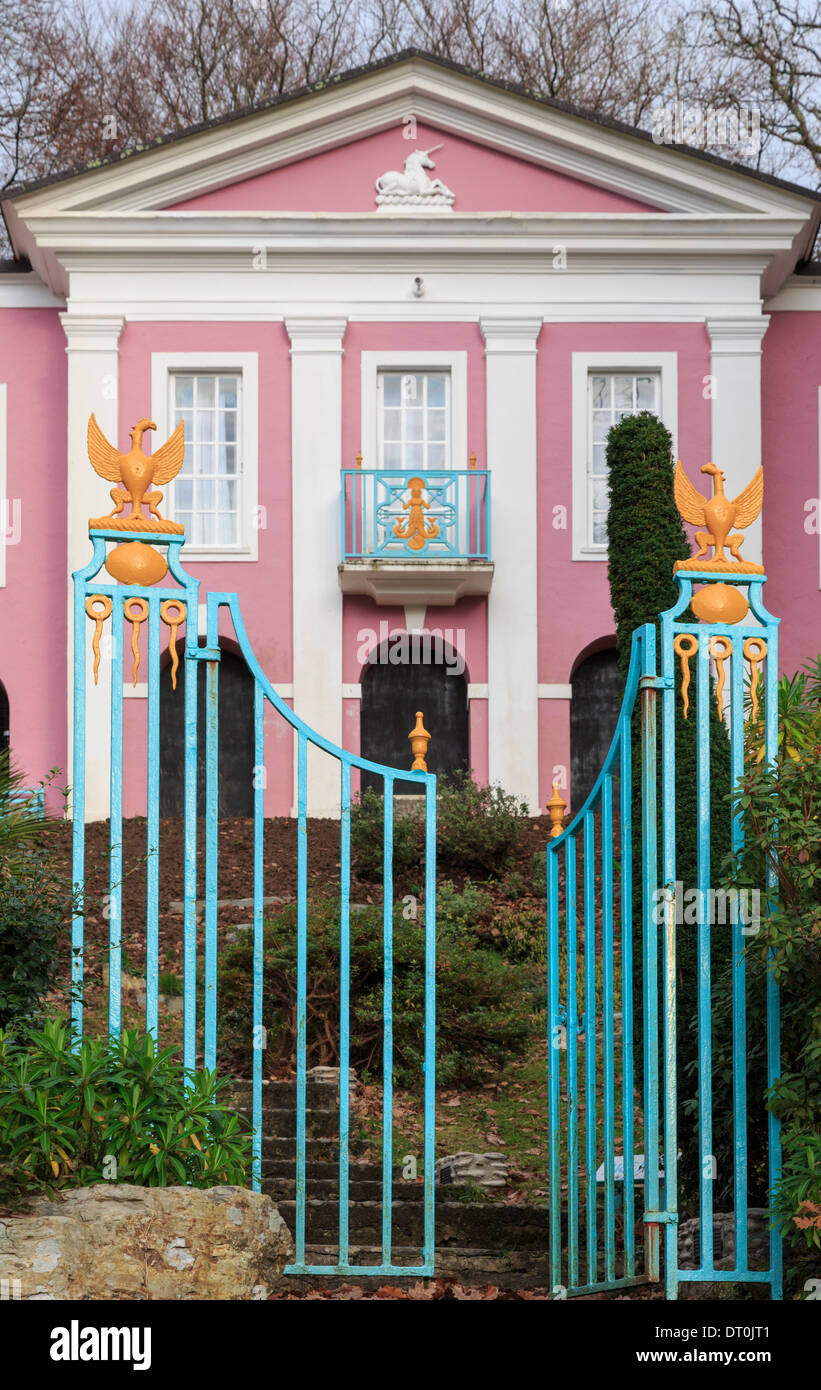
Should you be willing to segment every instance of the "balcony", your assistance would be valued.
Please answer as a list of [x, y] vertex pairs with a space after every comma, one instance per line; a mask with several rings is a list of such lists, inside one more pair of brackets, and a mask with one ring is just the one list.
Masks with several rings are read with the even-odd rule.
[[339, 567], [340, 588], [347, 594], [366, 594], [379, 605], [404, 604], [451, 605], [464, 596], [489, 593], [494, 572], [490, 557], [490, 474], [483, 470], [404, 471], [355, 469], [342, 471], [342, 561]]

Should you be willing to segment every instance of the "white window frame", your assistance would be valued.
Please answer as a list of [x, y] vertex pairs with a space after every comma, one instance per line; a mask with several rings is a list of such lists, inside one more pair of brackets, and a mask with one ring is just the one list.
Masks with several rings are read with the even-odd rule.
[[366, 350], [361, 353], [361, 436], [362, 468], [378, 470], [380, 428], [378, 404], [378, 376], [381, 370], [419, 372], [427, 370], [435, 372], [449, 371], [450, 376], [451, 419], [450, 424], [450, 461], [445, 470], [465, 470], [469, 467], [468, 448], [467, 381], [467, 351], [376, 351]]
[[6, 529], [11, 522], [12, 504], [7, 494], [7, 385], [0, 382], [0, 579], [0, 587], [6, 587]]
[[[241, 543], [237, 546], [196, 546], [187, 542], [183, 548], [183, 559], [220, 562], [257, 561], [259, 528], [252, 525], [252, 518], [258, 505], [258, 419], [259, 415], [258, 352], [176, 352], [172, 353], [151, 353], [151, 387], [152, 417], [158, 425], [158, 440], [162, 444], [173, 429], [173, 413], [169, 388], [172, 375], [197, 374], [240, 374], [242, 383], [239, 439], [243, 468], [241, 524]], [[169, 487], [162, 510], [171, 520], [175, 519], [173, 482]]]
[[674, 352], [575, 352], [571, 353], [572, 471], [572, 560], [607, 562], [608, 554], [606, 545], [593, 545], [588, 542], [588, 383], [590, 375], [597, 372], [657, 373], [660, 378], [660, 395], [659, 416], [673, 437], [673, 456], [677, 458], [678, 416], [678, 354]]

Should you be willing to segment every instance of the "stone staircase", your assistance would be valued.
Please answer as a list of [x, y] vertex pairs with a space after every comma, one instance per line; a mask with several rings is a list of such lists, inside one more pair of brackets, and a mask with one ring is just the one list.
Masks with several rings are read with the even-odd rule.
[[[452, 1201], [443, 1198], [449, 1189], [436, 1187], [435, 1272], [437, 1277], [506, 1288], [548, 1285], [548, 1212], [545, 1207]], [[338, 1189], [338, 1090], [335, 1083], [308, 1080], [306, 1098], [306, 1259], [311, 1264], [336, 1263], [339, 1214]], [[262, 1188], [271, 1195], [293, 1233], [295, 1226], [295, 1167], [296, 1089], [294, 1081], [263, 1081]], [[365, 1159], [361, 1142], [350, 1140], [349, 1236], [351, 1264], [376, 1266], [381, 1260], [382, 1210], [382, 1165]], [[409, 1265], [419, 1262], [423, 1235], [423, 1183], [403, 1180], [396, 1168], [392, 1188], [393, 1262]], [[281, 1291], [346, 1283], [377, 1286], [393, 1280], [378, 1276], [290, 1276], [282, 1281]], [[243, 1081], [233, 1088], [230, 1101], [240, 1113], [251, 1116], [251, 1086]], [[413, 1276], [395, 1282], [412, 1284]]]

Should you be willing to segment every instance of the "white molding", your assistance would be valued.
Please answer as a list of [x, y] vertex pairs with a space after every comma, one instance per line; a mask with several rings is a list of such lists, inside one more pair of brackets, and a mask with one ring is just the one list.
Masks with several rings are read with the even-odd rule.
[[53, 294], [34, 271], [18, 273], [6, 272], [0, 274], [0, 310], [12, 308], [48, 308], [56, 310], [66, 310], [66, 300]]
[[123, 687], [123, 698], [140, 699], [148, 699], [148, 682], [138, 682], [136, 686], [129, 682], [124, 682]]
[[537, 688], [537, 697], [541, 699], [572, 700], [572, 684], [549, 684], [539, 684]]
[[498, 354], [532, 355], [536, 353], [538, 337], [543, 326], [543, 319], [539, 317], [527, 317], [498, 315], [492, 316], [480, 317], [480, 326], [485, 342], [485, 355]]
[[[188, 562], [255, 562], [258, 558], [258, 529], [253, 526], [251, 519], [258, 504], [258, 452], [259, 416], [258, 352], [191, 352], [177, 351], [151, 353], [151, 418], [158, 422], [158, 440], [165, 441], [171, 432], [171, 409], [169, 395], [169, 379], [172, 372], [239, 372], [242, 378], [241, 411], [242, 500], [241, 509], [243, 543], [237, 547], [200, 547], [185, 543], [184, 556]], [[174, 520], [174, 483], [168, 487], [165, 506], [168, 518]]]
[[487, 683], [469, 683], [467, 687], [467, 696], [468, 700], [487, 700], [489, 697], [489, 688]]
[[591, 371], [658, 371], [660, 375], [660, 417], [672, 436], [673, 455], [677, 458], [678, 422], [678, 356], [676, 352], [614, 351], [608, 352], [575, 352], [571, 353], [572, 475], [572, 560], [607, 562], [607, 548], [589, 546], [587, 536], [588, 381]]
[[361, 381], [361, 437], [362, 467], [368, 469], [378, 468], [378, 424], [377, 379], [380, 369], [401, 368], [449, 370], [451, 378], [451, 455], [449, 467], [456, 469], [468, 468], [467, 350], [363, 350], [360, 355]]
[[711, 346], [711, 356], [729, 355], [736, 356], [744, 355], [761, 356], [763, 339], [770, 321], [768, 315], [760, 314], [754, 317], [740, 318], [707, 318], [706, 324]]
[[0, 383], [0, 505], [3, 509], [0, 513], [0, 587], [6, 587], [6, 529], [11, 517], [11, 501], [7, 493], [8, 474], [7, 469], [7, 383]]
[[66, 353], [118, 353], [120, 336], [125, 323], [125, 317], [122, 313], [88, 314], [77, 312], [73, 309], [60, 313], [59, 317], [66, 337]]
[[316, 316], [308, 315], [300, 317], [285, 317], [285, 325], [291, 344], [290, 355], [337, 352], [343, 356], [342, 342], [347, 326], [347, 316]]
[[354, 699], [358, 700], [362, 698], [362, 687], [361, 683], [342, 683], [342, 699]]

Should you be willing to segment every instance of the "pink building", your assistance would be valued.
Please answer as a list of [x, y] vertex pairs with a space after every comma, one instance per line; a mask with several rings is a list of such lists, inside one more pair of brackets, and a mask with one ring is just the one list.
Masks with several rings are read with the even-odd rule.
[[[783, 617], [782, 662], [789, 673], [821, 648], [819, 430], [821, 406], [821, 267], [808, 263], [821, 215], [821, 195], [590, 117], [415, 54], [401, 57], [85, 170], [7, 192], [2, 207], [16, 257], [0, 273], [0, 496], [6, 500], [0, 551], [0, 723], [32, 783], [53, 766], [71, 766], [69, 575], [88, 561], [87, 520], [108, 510], [107, 485], [89, 468], [85, 438], [90, 413], [121, 449], [137, 419], [154, 419], [159, 443], [184, 420], [187, 457], [162, 506], [188, 528], [183, 560], [205, 590], [237, 590], [251, 640], [266, 673], [303, 718], [328, 738], [376, 760], [405, 763], [414, 709], [425, 710], [433, 770], [462, 765], [524, 797], [536, 814], [557, 776], [577, 807], [609, 740], [617, 691], [606, 565], [604, 439], [612, 421], [646, 407], [664, 419], [692, 479], [710, 457], [724, 470], [731, 496], [765, 463], [764, 519], [748, 531], [743, 556], [766, 563], [768, 608]], [[87, 800], [90, 817], [108, 813], [108, 714], [103, 686], [91, 692]], [[223, 674], [228, 731], [242, 769], [251, 732], [247, 678], [228, 645]], [[266, 791], [268, 814], [291, 813], [293, 777], [284, 735]], [[126, 747], [146, 725], [145, 686], [127, 682]], [[312, 779], [310, 812], [334, 814], [338, 773]], [[170, 736], [163, 766], [163, 810], [175, 811], [180, 786]], [[226, 792], [231, 811], [251, 812], [245, 771]], [[138, 772], [129, 779], [125, 814], [145, 814]]]

